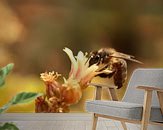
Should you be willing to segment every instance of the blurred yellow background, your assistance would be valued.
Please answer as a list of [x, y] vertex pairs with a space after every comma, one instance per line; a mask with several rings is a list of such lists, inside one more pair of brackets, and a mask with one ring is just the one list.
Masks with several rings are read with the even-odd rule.
[[[142, 66], [134, 63], [128, 62], [128, 78], [134, 69], [140, 67], [163, 67], [163, 1], [159, 0], [125, 0], [127, 1], [119, 0], [118, 2], [113, 0], [73, 0], [69, 1], [65, 0], [0, 0], [0, 7], [0, 66], [4, 66], [12, 61], [15, 65], [13, 72], [8, 76], [7, 81], [4, 87], [0, 89], [0, 107], [4, 104], [17, 93], [23, 91], [44, 92], [45, 87], [43, 83], [38, 77], [41, 72], [54, 70], [66, 76], [67, 76], [70, 69], [70, 62], [68, 58], [62, 50], [65, 47], [72, 49], [75, 54], [80, 50], [84, 52], [89, 52], [93, 50], [97, 50], [103, 47], [112, 47], [121, 52], [136, 56], [136, 58], [144, 63]], [[86, 99], [93, 99], [94, 88], [90, 87], [84, 90], [82, 100], [77, 104], [71, 107], [71, 112], [84, 112], [84, 103]], [[27, 104], [13, 107], [7, 112], [34, 112], [34, 102]], [[118, 90], [119, 100], [123, 97], [126, 88], [126, 84], [122, 89]], [[107, 91], [103, 91], [103, 98], [107, 100], [109, 99]], [[108, 82], [101, 79], [95, 78], [96, 82]]]

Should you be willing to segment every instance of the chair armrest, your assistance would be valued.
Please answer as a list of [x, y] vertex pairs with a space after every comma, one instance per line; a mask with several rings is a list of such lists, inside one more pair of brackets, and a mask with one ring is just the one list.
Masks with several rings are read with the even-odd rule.
[[137, 89], [141, 89], [145, 90], [144, 99], [143, 111], [142, 120], [142, 124], [148, 124], [150, 119], [151, 107], [152, 99], [152, 95], [153, 91], [157, 91], [157, 94], [159, 101], [162, 114], [163, 114], [163, 101], [162, 103], [163, 99], [163, 89], [158, 87], [141, 86], [138, 86]]
[[154, 87], [142, 86], [138, 86], [137, 89], [142, 89], [148, 91], [156, 91], [163, 92], [163, 89], [158, 87]]
[[118, 88], [116, 86], [112, 86], [101, 84], [93, 83], [89, 83], [90, 86], [99, 87], [103, 87], [115, 89]]
[[[157, 91], [157, 95], [159, 100], [160, 105], [162, 114], [163, 114], [163, 101], [162, 103], [163, 99], [163, 89], [158, 87], [154, 87], [144, 86], [138, 86], [137, 89], [141, 89], [145, 90], [146, 95], [147, 94], [150, 94], [151, 93], [152, 94], [152, 91]], [[148, 96], [146, 96], [145, 99], [146, 100]], [[151, 95], [151, 96], [152, 96], [152, 95]]]

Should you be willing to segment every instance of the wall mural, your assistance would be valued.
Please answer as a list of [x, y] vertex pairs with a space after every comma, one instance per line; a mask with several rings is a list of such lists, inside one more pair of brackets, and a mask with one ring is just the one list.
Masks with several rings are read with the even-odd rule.
[[[133, 56], [118, 52], [115, 50], [111, 48], [106, 48], [91, 52], [90, 54], [86, 53], [85, 54], [81, 51], [78, 52], [77, 56], [74, 56], [73, 52], [68, 48], [63, 49], [63, 50], [68, 56], [71, 62], [71, 70], [70, 70], [68, 78], [62, 77], [62, 75], [57, 72], [51, 71], [53, 72], [46, 72], [41, 74], [41, 78], [44, 82], [46, 86], [46, 93], [42, 96], [38, 97], [35, 101], [35, 112], [39, 113], [41, 112], [56, 113], [60, 113], [69, 112], [70, 110], [69, 106], [75, 104], [77, 104], [81, 98], [82, 97], [83, 89], [86, 89], [91, 81], [95, 76], [99, 76], [105, 78], [114, 78], [114, 82], [115, 86], [118, 86], [118, 89], [121, 88], [126, 80], [127, 74], [127, 65], [126, 60], [130, 60], [139, 63], [143, 63], [133, 58], [135, 57]], [[59, 82], [58, 78], [60, 77], [64, 78], [63, 79], [63, 83]]]

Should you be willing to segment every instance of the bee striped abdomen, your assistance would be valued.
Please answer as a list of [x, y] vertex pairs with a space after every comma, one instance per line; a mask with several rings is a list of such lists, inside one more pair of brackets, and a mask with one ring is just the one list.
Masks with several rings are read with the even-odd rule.
[[114, 83], [117, 87], [118, 85], [118, 89], [121, 88], [126, 80], [127, 76], [127, 64], [125, 60], [121, 59], [115, 59], [113, 63], [112, 64], [113, 70], [115, 70], [115, 73], [113, 77], [114, 79]]

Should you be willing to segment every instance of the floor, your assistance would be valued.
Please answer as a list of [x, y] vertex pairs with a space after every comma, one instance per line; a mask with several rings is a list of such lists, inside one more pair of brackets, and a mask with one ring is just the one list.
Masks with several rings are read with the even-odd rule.
[[[40, 113], [42, 114], [32, 113], [29, 114], [25, 113], [18, 114], [12, 113], [6, 113], [8, 114], [4, 114], [0, 115], [0, 123], [7, 122], [12, 122], [16, 124], [20, 130], [91, 130], [91, 124], [92, 116], [91, 114], [81, 113], [62, 114], [48, 114]], [[99, 118], [98, 127], [97, 125], [97, 130], [123, 130], [122, 126], [121, 126], [120, 122], [115, 121], [102, 118]], [[137, 125], [128, 125], [128, 130], [140, 130], [140, 127]]]

